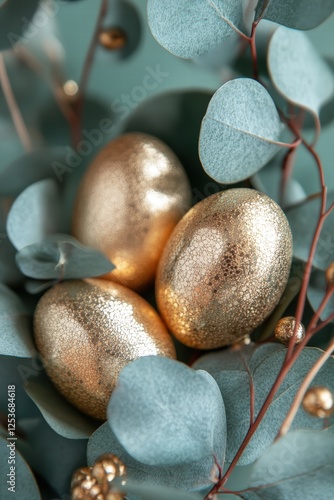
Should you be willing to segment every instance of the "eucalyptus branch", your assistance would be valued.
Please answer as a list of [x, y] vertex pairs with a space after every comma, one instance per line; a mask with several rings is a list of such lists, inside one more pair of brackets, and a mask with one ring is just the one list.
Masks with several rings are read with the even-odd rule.
[[[86, 91], [90, 73], [92, 66], [98, 41], [99, 36], [104, 18], [107, 12], [108, 6], [108, 0], [101, 0], [101, 4], [94, 33], [90, 44], [84, 64], [80, 81], [79, 90], [79, 96], [77, 104], [77, 113], [79, 120], [79, 126], [80, 128], [83, 120], [83, 111]], [[80, 133], [81, 136], [81, 130]]]
[[25, 123], [18, 105], [15, 98], [9, 79], [4, 59], [3, 54], [0, 53], [0, 80], [12, 119], [18, 135], [26, 152], [30, 152], [33, 151], [33, 143]]
[[334, 339], [333, 339], [326, 350], [319, 358], [313, 366], [303, 381], [298, 391], [286, 417], [277, 435], [276, 440], [285, 435], [289, 430], [300, 406], [307, 390], [309, 386], [322, 367], [328, 359], [332, 353], [334, 349]]

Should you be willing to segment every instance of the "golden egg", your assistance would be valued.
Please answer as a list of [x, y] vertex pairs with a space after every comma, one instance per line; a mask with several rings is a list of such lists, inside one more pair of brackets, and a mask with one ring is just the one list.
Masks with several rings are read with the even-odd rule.
[[322, 418], [329, 418], [333, 414], [334, 410], [334, 397], [332, 393], [328, 388], [324, 387], [320, 387], [316, 386], [309, 389], [306, 393], [303, 399], [302, 405], [305, 411], [311, 415], [315, 417]]
[[176, 224], [191, 206], [191, 189], [183, 167], [170, 149], [158, 139], [139, 133], [131, 133], [120, 137], [107, 145], [100, 153], [88, 169], [80, 186], [74, 209], [72, 231], [74, 236], [85, 245], [93, 247], [105, 253], [117, 268], [104, 277], [120, 283], [134, 290], [141, 290], [153, 281], [160, 256], [167, 241]]
[[286, 217], [278, 205], [264, 194], [251, 189], [232, 189], [210, 196], [193, 207], [177, 225], [163, 253], [158, 269], [156, 285], [156, 294], [159, 309], [168, 327], [179, 341], [189, 346], [201, 349], [218, 348], [238, 341], [253, 331], [272, 311], [282, 295], [288, 279], [292, 256], [292, 236]]
[[116, 384], [119, 373], [123, 367], [133, 360], [146, 355], [159, 355], [175, 358], [175, 351], [173, 342], [158, 314], [142, 297], [121, 285], [107, 280], [90, 279], [83, 281], [77, 280], [67, 281], [57, 285], [44, 294], [37, 306], [34, 319], [34, 331], [37, 348], [43, 359], [47, 373], [55, 385], [65, 398], [83, 412], [95, 418], [106, 419], [106, 408], [112, 391]]
[[[285, 345], [289, 344], [291, 338], [293, 337], [295, 329], [296, 321], [295, 317], [288, 316], [280, 319], [277, 324], [275, 328], [275, 338]], [[295, 344], [299, 344], [305, 337], [305, 328], [303, 324], [299, 322], [296, 330], [295, 337]]]

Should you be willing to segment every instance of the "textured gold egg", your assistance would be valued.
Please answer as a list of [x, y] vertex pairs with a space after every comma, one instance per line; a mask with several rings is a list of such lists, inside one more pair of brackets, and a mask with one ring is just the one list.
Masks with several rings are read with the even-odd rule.
[[80, 186], [74, 209], [72, 231], [74, 236], [85, 245], [93, 247], [105, 253], [116, 267], [106, 278], [116, 281], [134, 290], [142, 289], [153, 281], [160, 256], [167, 241], [176, 224], [191, 206], [191, 190], [183, 168], [171, 150], [159, 140], [150, 136], [138, 133], [131, 133], [120, 137], [107, 145], [96, 158], [87, 171]]
[[252, 332], [272, 311], [282, 295], [288, 279], [292, 256], [292, 236], [286, 217], [278, 205], [264, 194], [250, 189], [231, 189], [210, 196], [193, 207], [177, 225], [163, 253], [157, 274], [156, 289], [158, 307], [167, 325], [178, 340], [189, 346], [202, 349], [216, 348], [236, 342]]
[[158, 314], [146, 301], [134, 292], [119, 284], [104, 280], [91, 279], [83, 281], [77, 280], [65, 282], [57, 285], [44, 294], [37, 306], [34, 319], [34, 329], [36, 345], [44, 361], [46, 370], [52, 381], [65, 398], [86, 414], [99, 419], [106, 419], [106, 408], [110, 395], [116, 384], [119, 373], [123, 367], [136, 358], [148, 355], [159, 355], [175, 358], [175, 351], [173, 342]]

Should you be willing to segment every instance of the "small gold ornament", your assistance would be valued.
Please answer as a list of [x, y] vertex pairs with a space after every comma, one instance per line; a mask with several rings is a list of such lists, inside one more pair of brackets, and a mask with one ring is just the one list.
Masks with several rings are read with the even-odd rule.
[[328, 388], [324, 387], [311, 387], [306, 393], [303, 400], [302, 404], [305, 411], [311, 415], [315, 417], [322, 418], [326, 418], [330, 417], [334, 410], [334, 400], [332, 392]]
[[76, 97], [78, 95], [79, 89], [78, 84], [73, 80], [69, 80], [65, 82], [63, 86], [63, 90], [67, 97], [72, 98]]
[[72, 231], [74, 236], [85, 245], [93, 247], [105, 253], [117, 268], [104, 277], [122, 284], [134, 290], [141, 290], [153, 282], [160, 257], [164, 247], [174, 227], [191, 205], [191, 189], [183, 168], [174, 154], [165, 144], [153, 137], [138, 133], [123, 135], [105, 146], [86, 172], [78, 192], [74, 209]]
[[158, 269], [156, 284], [156, 292], [158, 307], [168, 327], [178, 340], [188, 346], [200, 349], [211, 349], [234, 343], [251, 333], [272, 311], [278, 302], [285, 288], [289, 274], [292, 257], [292, 236], [288, 222], [281, 208], [272, 200], [262, 193], [249, 189], [231, 189], [211, 196], [196, 205], [184, 216], [175, 229], [165, 248]]
[[334, 262], [332, 262], [328, 267], [326, 271], [326, 280], [329, 285], [330, 285], [334, 284]]
[[[288, 316], [280, 319], [277, 324], [275, 330], [275, 338], [285, 345], [287, 345], [292, 337], [293, 336], [296, 323], [296, 318], [292, 316]], [[295, 339], [295, 343], [298, 344], [304, 339], [305, 335], [305, 329], [303, 324], [299, 322], [296, 333]]]
[[123, 462], [116, 456], [112, 454], [104, 454], [98, 459], [92, 467], [84, 467], [77, 470], [73, 475], [71, 485], [72, 500], [122, 500], [125, 498], [125, 494], [113, 490], [113, 486], [112, 484], [115, 478], [118, 477], [126, 479], [126, 468]]
[[125, 32], [121, 28], [117, 27], [112, 27], [101, 30], [99, 37], [99, 42], [105, 49], [113, 51], [123, 49], [126, 45], [127, 41], [127, 37]]
[[119, 284], [99, 279], [91, 279], [82, 281], [78, 280], [64, 282], [55, 286], [43, 295], [36, 308], [34, 320], [34, 330], [36, 344], [45, 364], [46, 371], [55, 385], [65, 398], [83, 412], [95, 418], [104, 420], [106, 416], [106, 409], [111, 393], [115, 386], [120, 370], [133, 360], [146, 355], [159, 355], [175, 358], [175, 350], [173, 342], [162, 321], [153, 308], [140, 296]]

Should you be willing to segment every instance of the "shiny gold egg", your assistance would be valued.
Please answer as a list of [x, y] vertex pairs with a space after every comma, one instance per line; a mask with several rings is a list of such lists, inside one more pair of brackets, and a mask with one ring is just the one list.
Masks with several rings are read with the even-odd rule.
[[328, 388], [324, 387], [320, 387], [316, 386], [309, 389], [306, 393], [303, 399], [302, 405], [305, 411], [311, 415], [315, 417], [322, 418], [327, 418], [331, 416], [334, 412], [334, 397], [332, 393]]
[[201, 349], [216, 348], [236, 342], [252, 332], [272, 311], [282, 295], [288, 279], [292, 257], [292, 236], [286, 217], [278, 205], [264, 194], [251, 189], [232, 189], [212, 195], [194, 206], [177, 225], [164, 251], [158, 269], [156, 285], [156, 294], [159, 309], [168, 327], [179, 341], [189, 346]]
[[117, 268], [104, 277], [120, 283], [134, 290], [141, 290], [153, 281], [160, 256], [167, 241], [176, 224], [191, 206], [191, 189], [183, 168], [171, 150], [159, 140], [150, 136], [138, 133], [130, 133], [122, 136], [108, 144], [95, 159], [84, 176], [75, 204], [72, 229], [73, 235], [84, 244], [98, 249], [107, 255]]
[[[277, 324], [275, 328], [275, 338], [285, 345], [287, 345], [294, 334], [295, 329], [296, 321], [295, 317], [291, 316], [287, 316], [280, 319]], [[303, 340], [305, 336], [305, 328], [303, 324], [299, 322], [296, 330], [295, 339], [295, 344], [299, 344]]]
[[47, 373], [55, 385], [65, 398], [83, 412], [95, 418], [106, 419], [106, 408], [112, 391], [116, 384], [119, 373], [123, 367], [136, 358], [148, 355], [159, 355], [175, 358], [175, 351], [173, 342], [158, 314], [142, 297], [121, 285], [110, 281], [97, 279], [67, 281], [57, 285], [44, 294], [37, 306], [34, 319], [34, 331], [37, 348], [43, 359]]

